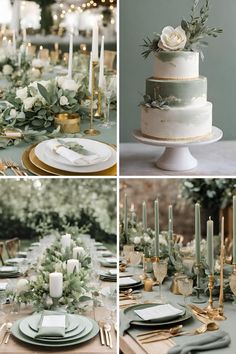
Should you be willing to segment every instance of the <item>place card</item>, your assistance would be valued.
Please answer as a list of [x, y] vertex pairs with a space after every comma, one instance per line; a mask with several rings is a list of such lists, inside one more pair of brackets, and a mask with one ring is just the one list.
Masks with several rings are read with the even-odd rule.
[[165, 305], [160, 305], [144, 308], [146, 309], [136, 310], [134, 311], [139, 317], [146, 321], [155, 319], [159, 320], [160, 319], [174, 318], [179, 316], [183, 314], [183, 310], [176, 308], [170, 304], [163, 304]]

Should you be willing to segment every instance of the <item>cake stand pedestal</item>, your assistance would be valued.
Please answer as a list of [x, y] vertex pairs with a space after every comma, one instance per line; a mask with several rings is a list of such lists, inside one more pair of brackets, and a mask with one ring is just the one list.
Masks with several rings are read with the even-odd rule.
[[135, 130], [132, 135], [140, 142], [145, 144], [165, 147], [165, 151], [156, 163], [156, 166], [161, 169], [171, 171], [183, 171], [192, 169], [196, 167], [198, 163], [196, 159], [192, 155], [189, 149], [192, 146], [197, 146], [201, 145], [210, 144], [218, 141], [222, 138], [223, 134], [222, 130], [216, 127], [212, 127], [212, 134], [202, 138], [196, 139], [180, 140], [182, 141], [157, 139], [143, 135], [140, 130]]

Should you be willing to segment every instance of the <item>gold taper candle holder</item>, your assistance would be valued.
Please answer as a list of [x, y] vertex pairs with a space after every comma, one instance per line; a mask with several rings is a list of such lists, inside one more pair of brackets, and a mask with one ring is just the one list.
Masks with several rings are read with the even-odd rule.
[[93, 107], [94, 103], [95, 85], [95, 71], [97, 64], [98, 66], [98, 61], [92, 61], [92, 80], [91, 97], [91, 104], [90, 121], [90, 128], [85, 130], [84, 133], [84, 134], [92, 136], [95, 136], [100, 134], [100, 131], [93, 128], [94, 109]]
[[208, 277], [208, 281], [209, 297], [207, 309], [208, 310], [210, 311], [213, 310], [213, 297], [214, 281], [214, 275], [210, 274]]
[[97, 97], [97, 109], [94, 115], [95, 118], [100, 118], [100, 119], [104, 117], [104, 113], [102, 111], [102, 97], [103, 95], [101, 90], [99, 87], [98, 91], [95, 92], [95, 94]]

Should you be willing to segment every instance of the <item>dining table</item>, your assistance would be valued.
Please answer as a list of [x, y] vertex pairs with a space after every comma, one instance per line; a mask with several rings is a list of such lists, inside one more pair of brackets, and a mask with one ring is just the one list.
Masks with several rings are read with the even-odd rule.
[[[37, 346], [21, 342], [12, 335], [11, 335], [7, 344], [1, 342], [5, 332], [3, 329], [0, 333], [0, 354], [25, 354], [29, 353], [34, 354], [42, 353], [41, 354], [57, 353], [70, 354], [101, 354], [105, 353], [116, 354], [117, 342], [117, 337], [115, 321], [114, 317], [112, 321], [111, 326], [112, 348], [101, 344], [99, 333], [92, 339], [82, 344], [78, 344], [70, 347], [60, 348], [56, 347], [55, 351], [51, 346], [50, 348]], [[93, 310], [90, 306], [81, 314], [94, 320], [99, 324], [99, 321], [105, 321], [109, 314], [109, 310], [105, 306], [105, 299], [100, 306], [96, 306]], [[6, 304], [2, 307], [6, 309], [6, 316], [7, 322], [13, 323], [15, 321], [31, 315], [34, 311], [31, 305], [26, 305], [22, 304], [18, 313], [12, 313], [9, 307], [10, 305], [12, 309], [12, 305]], [[100, 281], [100, 291], [114, 283], [104, 281]], [[0, 277], [0, 283], [10, 282], [12, 280], [7, 278], [1, 279]], [[99, 271], [106, 271], [109, 269], [107, 268], [99, 266]], [[16, 278], [21, 280], [22, 277]]]
[[[120, 350], [122, 354], [152, 354], [156, 353], [161, 354], [167, 354], [170, 349], [177, 345], [185, 344], [186, 340], [197, 340], [202, 334], [196, 335], [198, 334], [192, 335], [188, 334], [181, 336], [155, 342], [145, 344], [141, 344], [138, 334], [162, 328], [170, 328], [170, 326], [164, 327], [155, 327], [137, 326], [131, 325], [129, 329], [122, 335], [120, 335], [119, 340]], [[223, 321], [216, 321], [219, 325], [219, 329], [228, 333], [231, 338], [231, 342], [229, 346], [222, 349], [217, 349], [206, 351], [197, 351], [198, 354], [202, 353], [217, 354], [234, 354], [236, 351], [236, 339], [235, 335], [236, 315], [236, 305], [231, 302], [226, 302], [224, 305], [224, 314], [227, 319]], [[140, 290], [140, 299], [138, 300], [134, 301], [130, 300], [130, 305], [124, 306], [122, 305], [123, 301], [120, 301], [120, 311], [123, 312], [127, 308], [134, 305], [136, 301], [137, 304], [152, 303], [158, 302], [159, 292], [158, 285], [155, 285], [152, 292], [144, 291], [143, 286]], [[166, 278], [162, 286], [162, 294], [164, 302], [169, 303], [180, 308], [184, 305], [184, 299], [182, 295], [177, 295], [171, 292], [170, 287], [171, 289], [172, 279], [170, 278]], [[190, 331], [199, 327], [203, 324], [192, 313], [192, 317], [182, 323], [183, 327], [183, 331]], [[207, 306], [208, 297], [204, 297], [206, 302], [201, 304], [194, 304], [203, 308]], [[194, 296], [187, 297], [187, 305], [193, 303]], [[215, 298], [214, 306], [217, 307], [218, 303], [218, 298]], [[121, 313], [119, 318], [122, 318]], [[129, 268], [126, 270], [130, 272]], [[209, 334], [214, 332], [208, 332]]]

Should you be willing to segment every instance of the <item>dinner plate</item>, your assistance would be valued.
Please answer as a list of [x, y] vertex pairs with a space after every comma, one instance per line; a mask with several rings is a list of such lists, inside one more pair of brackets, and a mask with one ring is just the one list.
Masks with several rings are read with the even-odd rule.
[[111, 263], [107, 261], [100, 261], [100, 264], [104, 267], [116, 268], [117, 267], [117, 263]]
[[[35, 314], [26, 318], [28, 318], [28, 324], [31, 329], [36, 332], [38, 332], [38, 324], [41, 318], [41, 314]], [[66, 329], [66, 333], [72, 331], [76, 328], [78, 327], [78, 316], [76, 315], [72, 315], [68, 314], [68, 326]], [[83, 322], [81, 321], [80, 321], [81, 323]]]
[[157, 306], [156, 302], [151, 304], [142, 304], [131, 306], [125, 309], [124, 308], [124, 313], [128, 316], [133, 316], [131, 317], [135, 319], [131, 321], [133, 325], [142, 326], [159, 326], [170, 325], [184, 322], [192, 317], [192, 315], [190, 311], [186, 309], [185, 313], [182, 316], [175, 318], [171, 320], [161, 321], [163, 322], [153, 320], [147, 321], [142, 320], [134, 311], [140, 309], [149, 308], [147, 307]]
[[40, 149], [44, 153], [46, 145], [49, 149], [49, 153], [48, 157], [57, 163], [61, 163], [65, 165], [80, 167], [84, 166], [90, 166], [107, 160], [111, 157], [112, 153], [112, 148], [108, 145], [97, 141], [86, 139], [73, 138], [69, 139], [59, 139], [65, 141], [65, 143], [71, 142], [75, 143], [75, 142], [81, 145], [88, 151], [98, 156], [98, 160], [90, 162], [83, 161], [81, 158], [80, 164], [76, 164], [71, 162], [62, 156], [53, 151], [54, 146], [57, 141], [59, 143], [57, 139], [53, 139], [48, 141], [44, 141], [38, 144], [35, 150], [36, 156], [38, 157], [37, 153]]
[[64, 347], [77, 345], [88, 341], [97, 335], [99, 331], [99, 328], [97, 324], [94, 320], [90, 319], [88, 320], [91, 321], [92, 325], [92, 329], [89, 334], [81, 338], [75, 338], [70, 341], [62, 343], [57, 342], [59, 341], [51, 342], [40, 342], [30, 338], [24, 335], [20, 330], [19, 325], [21, 321], [21, 320], [16, 321], [13, 325], [11, 329], [11, 332], [14, 337], [21, 341], [26, 343], [31, 344], [38, 346], [49, 347]]
[[[103, 162], [97, 163], [96, 165], [88, 166], [78, 166], [66, 165], [63, 163], [59, 162], [55, 162], [51, 157], [52, 153], [53, 153], [49, 147], [45, 144], [43, 150], [38, 148], [41, 143], [36, 146], [34, 151], [36, 156], [41, 162], [57, 169], [59, 169], [68, 172], [80, 173], [97, 172], [109, 168], [115, 164], [116, 162], [117, 154], [116, 152], [111, 146], [107, 145], [107, 146], [110, 150], [111, 151], [111, 155], [109, 159]], [[99, 143], [99, 142], [93, 140], [94, 143]], [[69, 139], [63, 139], [66, 141], [71, 139], [67, 138]], [[56, 139], [52, 139], [52, 141], [56, 141]], [[100, 143], [105, 145], [104, 143]]]
[[4, 266], [0, 267], [0, 274], [3, 273], [7, 273], [18, 272], [18, 268], [14, 266]]
[[46, 343], [51, 343], [55, 342], [60, 343], [64, 343], [72, 340], [76, 338], [77, 339], [81, 338], [89, 334], [93, 328], [93, 324], [86, 318], [82, 318], [84, 319], [79, 321], [81, 321], [81, 325], [77, 322], [78, 326], [71, 331], [70, 332], [66, 332], [64, 337], [63, 338], [53, 337], [55, 338], [50, 337], [36, 338], [37, 333], [29, 327], [28, 317], [22, 320], [19, 324], [19, 328], [22, 333], [26, 336], [36, 341]]
[[[38, 159], [34, 153], [34, 147], [37, 145], [32, 145], [24, 151], [22, 155], [22, 163], [26, 169], [32, 173], [33, 174], [39, 176], [71, 176], [88, 175], [88, 173], [80, 173], [66, 172], [62, 170], [54, 168], [45, 164]], [[109, 168], [102, 171], [89, 173], [89, 175], [110, 176], [116, 176], [117, 173], [116, 168], [116, 164], [113, 165], [113, 166]]]

